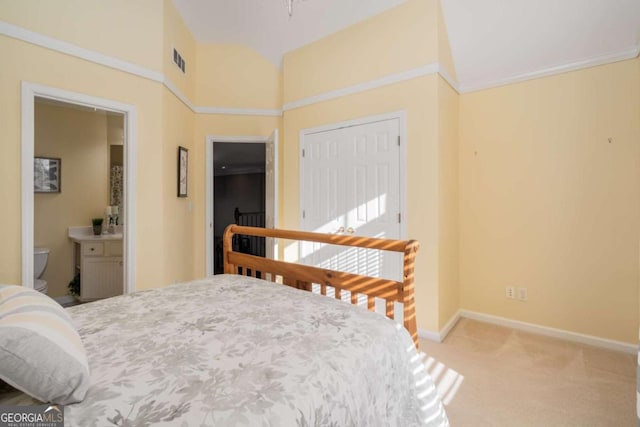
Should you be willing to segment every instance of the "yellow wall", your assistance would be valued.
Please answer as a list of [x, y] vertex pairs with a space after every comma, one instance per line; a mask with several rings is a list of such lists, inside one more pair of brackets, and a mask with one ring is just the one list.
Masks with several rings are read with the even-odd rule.
[[380, 78], [386, 75], [404, 71], [437, 62], [438, 58], [437, 0], [408, 0], [402, 5], [286, 54], [284, 58], [284, 102], [287, 103], [314, 95]]
[[[163, 95], [163, 118], [164, 128], [162, 137], [164, 141], [162, 149], [162, 162], [164, 172], [162, 182], [164, 206], [163, 213], [165, 217], [164, 234], [164, 256], [165, 276], [171, 283], [190, 280], [204, 275], [195, 273], [192, 266], [195, 247], [195, 238], [194, 231], [196, 214], [193, 209], [193, 200], [199, 197], [194, 191], [194, 165], [198, 160], [195, 155], [194, 144], [194, 113], [189, 109], [171, 93], [165, 91]], [[188, 198], [177, 198], [177, 164], [178, 146], [183, 146], [189, 150], [188, 186]]]
[[[458, 177], [459, 157], [458, 153], [459, 141], [459, 94], [440, 76], [438, 82], [439, 121], [438, 126], [439, 152], [439, 255], [438, 330], [440, 331], [454, 318], [460, 307], [459, 260], [459, 186]], [[456, 80], [456, 72], [450, 48], [448, 34], [442, 12], [441, 4], [437, 1], [438, 33], [438, 63], [452, 78]]]
[[458, 156], [459, 138], [459, 96], [445, 80], [438, 76], [438, 95], [439, 109], [438, 113], [439, 173], [439, 195], [438, 199], [439, 217], [439, 232], [438, 236], [439, 252], [438, 256], [439, 264], [439, 303], [439, 316], [438, 331], [442, 329], [456, 314], [460, 308], [459, 275], [459, 212], [458, 205], [459, 199], [458, 170], [459, 160]]
[[[204, 238], [204, 162], [205, 136], [211, 134], [268, 135], [282, 123], [279, 117], [228, 116], [202, 115], [196, 126], [195, 114], [159, 83], [134, 76], [6, 37], [0, 37], [0, 52], [9, 60], [0, 77], [0, 94], [4, 107], [0, 123], [4, 142], [0, 151], [0, 176], [5, 183], [20, 183], [20, 82], [27, 81], [135, 105], [138, 113], [138, 187], [135, 192], [138, 210], [136, 222], [136, 288], [145, 289], [202, 276], [205, 272]], [[42, 10], [60, 19], [46, 19], [32, 2], [0, 2], [0, 17], [8, 22], [128, 61], [141, 57], [140, 65], [164, 72], [174, 86], [193, 100], [196, 86], [197, 60], [196, 46], [170, 1], [139, 2], [133, 6], [121, 7], [114, 2], [101, 3], [93, 9], [80, 2], [71, 14], [73, 1], [68, 1], [69, 7], [54, 11], [44, 5]], [[237, 49], [236, 60], [217, 80], [220, 86], [210, 90], [201, 82], [199, 94], [206, 101], [218, 99], [221, 90], [228, 90], [221, 107], [281, 108], [281, 73], [255, 52], [242, 47], [222, 48], [222, 54], [205, 64], [214, 67], [221, 58]], [[0, 246], [0, 283], [21, 283], [20, 186], [12, 184], [0, 186], [0, 197], [15, 208], [0, 213], [0, 233], [8, 244]], [[127, 18], [119, 22], [136, 21], [125, 32], [128, 38], [126, 42], [117, 37], [93, 40], [91, 36], [102, 23], [92, 21], [94, 14], [106, 18], [118, 16], [120, 10], [126, 10]], [[176, 198], [177, 150], [178, 144], [190, 149], [189, 198]], [[183, 76], [170, 61], [170, 46], [176, 46], [187, 61], [187, 75]], [[253, 91], [239, 76], [243, 76], [255, 83], [264, 95], [259, 103], [245, 104]], [[67, 21], [83, 21], [76, 26], [59, 24]], [[204, 72], [204, 83], [211, 78]]]
[[285, 196], [282, 219], [284, 228], [299, 228], [299, 166], [298, 162], [299, 130], [352, 119], [405, 109], [407, 116], [407, 237], [420, 240], [421, 247], [416, 262], [416, 298], [418, 327], [434, 331], [438, 329], [438, 134], [437, 76], [431, 75], [398, 84], [289, 111], [284, 114], [284, 174], [283, 179]]
[[109, 114], [107, 117], [107, 140], [109, 145], [124, 145], [124, 119], [122, 115]]
[[438, 64], [448, 72], [453, 79], [457, 80], [457, 75], [450, 47], [448, 33], [443, 15], [441, 4], [440, 2], [437, 3], [438, 9]]
[[50, 1], [46, 0], [0, 0], [0, 20], [94, 51], [158, 71], [162, 71], [163, 12], [162, 3], [158, 0], [111, 0], [107, 1], [63, 0]]
[[[300, 130], [361, 117], [402, 110], [407, 112], [407, 237], [420, 240], [421, 248], [416, 261], [416, 300], [418, 328], [438, 332], [459, 308], [458, 286], [457, 195], [458, 96], [438, 75], [430, 75], [373, 90], [287, 111], [284, 115], [284, 227], [298, 228], [299, 196], [299, 176], [298, 153]], [[439, 41], [441, 19], [438, 2], [429, 0], [410, 0], [398, 7], [285, 55], [284, 62], [284, 100], [289, 102], [437, 62], [440, 56], [450, 58], [448, 43]]]
[[[20, 182], [20, 81], [27, 81], [135, 105], [138, 116], [137, 128], [138, 142], [138, 186], [135, 192], [138, 211], [136, 221], [136, 289], [143, 289], [165, 285], [174, 281], [194, 278], [193, 264], [194, 236], [193, 211], [189, 210], [189, 200], [176, 198], [176, 183], [177, 145], [193, 146], [193, 113], [174, 97], [162, 84], [5, 37], [0, 37], [0, 50], [5, 58], [10, 58], [0, 77], [0, 94], [4, 108], [0, 121], [4, 143], [0, 151], [0, 174], [5, 182]], [[3, 1], [0, 5], [0, 19], [29, 29], [165, 73], [174, 86], [187, 95], [192, 95], [195, 87], [195, 44], [170, 1], [144, 0], [135, 4], [115, 1], [92, 3], [81, 1], [66, 0], [64, 4], [47, 2], [21, 2]], [[0, 195], [15, 208], [1, 214], [0, 234], [6, 237], [7, 244], [0, 246], [0, 282], [20, 283], [20, 230], [21, 222], [19, 185], [2, 185]], [[183, 76], [170, 62], [170, 46], [176, 46], [188, 62], [187, 76]]]
[[[256, 51], [248, 47], [235, 44], [212, 44], [197, 44], [197, 59], [195, 104], [200, 106], [257, 109], [280, 109], [282, 105], [282, 72]], [[196, 277], [206, 275], [206, 236], [213, 231], [207, 230], [205, 222], [206, 206], [206, 176], [206, 137], [210, 135], [239, 136], [269, 136], [275, 128], [282, 129], [282, 117], [240, 115], [196, 114], [194, 118], [193, 149], [190, 153], [192, 170], [190, 192], [193, 208], [194, 221], [193, 225], [194, 247], [193, 256], [191, 264]], [[283, 191], [283, 153], [281, 148], [280, 153], [280, 182], [281, 206], [285, 197]]]
[[[189, 190], [192, 194], [194, 222], [194, 252], [192, 260], [193, 270], [196, 277], [203, 277], [206, 273], [206, 239], [207, 233], [213, 233], [212, 229], [207, 230], [205, 222], [206, 208], [206, 184], [205, 180], [206, 168], [206, 137], [210, 135], [253, 136], [269, 136], [275, 128], [282, 129], [282, 119], [277, 117], [231, 115], [199, 114], [195, 116], [195, 123], [193, 151], [190, 151], [190, 164], [193, 183]], [[289, 196], [283, 193], [284, 184], [283, 147], [282, 134], [281, 132], [279, 165], [280, 183], [280, 205], [279, 212], [282, 214], [284, 200]]]
[[61, 193], [34, 193], [34, 246], [47, 246], [50, 250], [47, 267], [41, 279], [47, 280], [49, 296], [55, 297], [68, 294], [67, 284], [73, 279], [73, 245], [68, 236], [68, 226], [90, 226], [92, 218], [103, 217], [108, 198], [107, 135], [107, 115], [103, 112], [91, 112], [59, 106], [35, 103], [35, 155], [43, 157], [57, 157], [61, 159]]
[[20, 137], [20, 85], [22, 80], [115, 100], [135, 105], [138, 111], [138, 186], [136, 190], [138, 209], [136, 283], [139, 290], [166, 283], [163, 269], [158, 267], [157, 257], [164, 245], [163, 189], [158, 183], [163, 181], [162, 143], [162, 127], [157, 125], [162, 122], [162, 85], [153, 82], [5, 37], [0, 37], [0, 51], [7, 60], [0, 75], [0, 97], [3, 103], [3, 113], [0, 117], [3, 141], [0, 151], [0, 178], [4, 184], [0, 186], [0, 198], [11, 207], [0, 214], [0, 233], [3, 237], [4, 244], [0, 246], [0, 283], [21, 283], [21, 242], [20, 181], [21, 146]]
[[[193, 201], [196, 196], [192, 190], [195, 176], [192, 170], [194, 161], [194, 112], [170, 92], [164, 89], [162, 97], [162, 120], [163, 126], [162, 137], [161, 160], [163, 172], [162, 184], [162, 192], [164, 223], [163, 243], [165, 283], [174, 283], [193, 279], [202, 275], [195, 273], [192, 266], [195, 247]], [[163, 53], [164, 73], [178, 89], [191, 100], [195, 97], [197, 69], [196, 60], [197, 54], [196, 43], [173, 4], [172, 0], [163, 0], [164, 8], [164, 49]], [[188, 188], [188, 198], [177, 198], [177, 165], [178, 145], [189, 149]], [[173, 62], [172, 53], [174, 46], [186, 62], [185, 75]]]
[[[299, 195], [298, 136], [301, 129], [404, 109], [407, 115], [408, 237], [419, 239], [422, 245], [416, 266], [418, 327], [438, 332], [460, 308], [628, 342], [636, 342], [640, 277], [639, 268], [640, 198], [637, 191], [640, 125], [640, 59], [633, 60], [458, 96], [439, 76], [431, 75], [292, 110], [279, 117], [194, 114], [160, 84], [5, 37], [0, 37], [0, 51], [6, 59], [0, 78], [0, 96], [4, 107], [0, 122], [3, 144], [0, 149], [0, 183], [0, 198], [13, 208], [0, 212], [0, 234], [7, 243], [0, 246], [0, 282], [20, 283], [20, 188], [13, 183], [20, 182], [20, 82], [24, 80], [134, 104], [138, 110], [137, 288], [144, 289], [201, 276], [205, 273], [205, 139], [207, 135], [267, 135], [281, 127], [280, 174], [280, 225], [291, 229], [298, 226]], [[285, 55], [282, 72], [249, 47], [225, 44], [196, 44], [170, 1], [144, 0], [124, 6], [124, 0], [88, 4], [82, 0], [23, 2], [0, 0], [0, 19], [57, 38], [161, 72], [197, 106], [276, 109], [286, 103], [437, 62], [456, 78], [441, 10], [437, 0], [409, 0], [398, 7]], [[176, 198], [176, 153], [178, 144], [190, 148], [189, 198]], [[525, 303], [504, 299], [504, 286], [527, 286], [530, 299]], [[171, 45], [177, 47], [188, 62], [186, 77], [170, 62]]]
[[[163, 73], [173, 84], [180, 92], [192, 101], [194, 101], [197, 70], [196, 61], [196, 44], [193, 38], [176, 9], [171, 0], [163, 0], [163, 48], [161, 53], [163, 66]], [[173, 61], [173, 51], [174, 47], [180, 53], [186, 64], [185, 73], [183, 73]]]
[[195, 99], [196, 105], [212, 107], [278, 109], [282, 108], [282, 72], [256, 51], [246, 46], [235, 44], [197, 44], [197, 89]]
[[[460, 101], [460, 186], [461, 296], [463, 308], [547, 326], [628, 342], [637, 342], [638, 312], [640, 201], [638, 190], [640, 179], [640, 83], [637, 59], [606, 65], [463, 95]], [[505, 300], [505, 286], [528, 287], [528, 302]]]

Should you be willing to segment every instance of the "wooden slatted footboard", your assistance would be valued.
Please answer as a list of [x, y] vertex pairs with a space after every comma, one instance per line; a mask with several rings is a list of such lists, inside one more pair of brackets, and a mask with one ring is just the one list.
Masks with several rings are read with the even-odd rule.
[[[367, 295], [367, 306], [370, 311], [375, 311], [375, 298], [384, 299], [386, 308], [386, 316], [395, 320], [394, 302], [403, 303], [403, 322], [418, 349], [418, 342], [414, 294], [414, 262], [420, 244], [414, 240], [407, 241], [344, 235], [326, 234], [278, 229], [271, 229], [228, 225], [223, 236], [224, 246], [223, 254], [224, 262], [224, 273], [229, 274], [238, 274], [260, 278], [277, 282], [302, 290], [311, 291], [313, 284], [319, 285], [322, 294], [326, 295], [327, 286], [335, 288], [335, 299], [341, 299], [342, 291], [349, 291], [351, 295], [351, 304], [358, 304], [358, 294]], [[337, 271], [295, 263], [269, 259], [233, 251], [232, 240], [235, 234], [331, 244], [404, 253], [403, 282], [375, 277]]]

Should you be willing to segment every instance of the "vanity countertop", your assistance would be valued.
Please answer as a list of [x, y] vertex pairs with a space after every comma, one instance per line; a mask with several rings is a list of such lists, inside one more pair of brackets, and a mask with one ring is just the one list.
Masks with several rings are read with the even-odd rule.
[[123, 239], [122, 227], [118, 226], [115, 233], [104, 233], [97, 236], [93, 234], [93, 230], [91, 226], [84, 227], [68, 227], [68, 237], [76, 242], [89, 241], [119, 240]]

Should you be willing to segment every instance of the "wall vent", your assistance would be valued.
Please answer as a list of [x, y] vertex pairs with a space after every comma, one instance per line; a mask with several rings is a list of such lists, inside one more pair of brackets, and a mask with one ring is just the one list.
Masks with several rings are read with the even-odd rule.
[[185, 61], [176, 49], [174, 47], [173, 52], [173, 61], [176, 66], [184, 73], [182, 74], [186, 74], [186, 63]]

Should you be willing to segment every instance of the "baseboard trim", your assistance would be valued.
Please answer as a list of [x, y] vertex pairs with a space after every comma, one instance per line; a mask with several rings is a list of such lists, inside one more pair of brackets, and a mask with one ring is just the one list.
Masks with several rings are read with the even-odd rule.
[[631, 354], [635, 354], [639, 351], [637, 345], [575, 332], [554, 328], [539, 325], [487, 314], [468, 310], [460, 310], [459, 313], [461, 317], [480, 321], [506, 327], [546, 336], [598, 347]]
[[56, 297], [52, 298], [59, 304], [62, 305], [71, 303], [76, 301], [75, 297], [71, 295], [65, 295], [63, 296]]
[[440, 336], [440, 342], [442, 342], [448, 335], [457, 323], [461, 317], [461, 310], [458, 310], [450, 319], [441, 330], [439, 334]]
[[439, 333], [430, 331], [428, 330], [418, 328], [418, 337], [424, 339], [428, 339], [426, 340], [437, 342], [441, 342], [440, 338]]
[[459, 320], [461, 316], [461, 310], [458, 310], [445, 325], [439, 332], [434, 332], [423, 329], [418, 328], [418, 337], [430, 340], [436, 342], [442, 342], [450, 332]]

